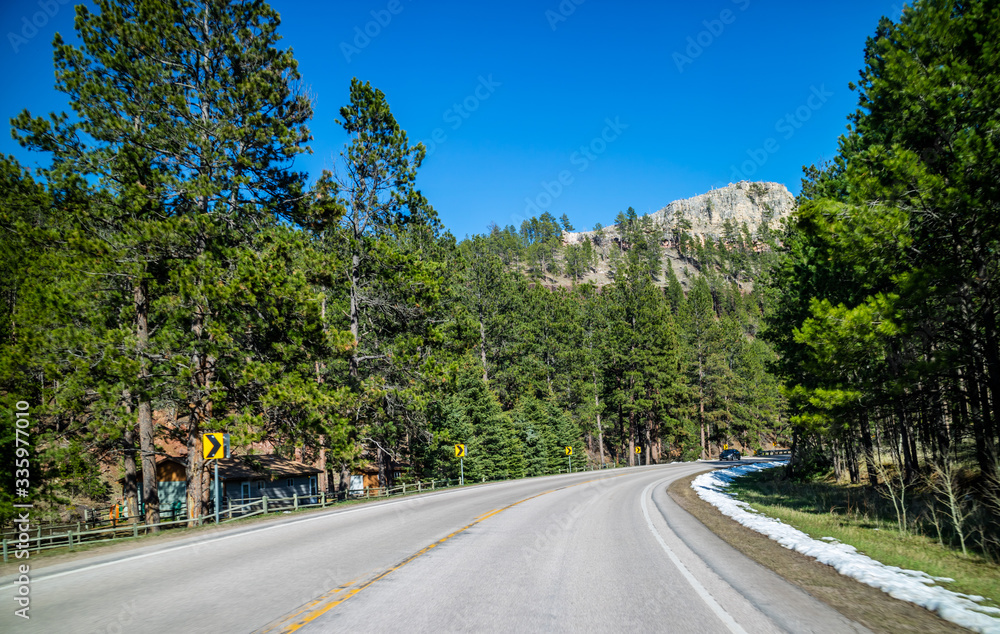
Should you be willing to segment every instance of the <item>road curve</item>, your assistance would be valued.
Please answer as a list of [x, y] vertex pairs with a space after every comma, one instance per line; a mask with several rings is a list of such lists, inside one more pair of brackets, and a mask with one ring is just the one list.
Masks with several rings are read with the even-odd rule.
[[[205, 534], [189, 539], [37, 570], [32, 574], [30, 622], [14, 616], [12, 607], [0, 613], [0, 632], [368, 632], [617, 631], [639, 628], [645, 631], [712, 632], [857, 632], [866, 630], [732, 549], [674, 503], [665, 491], [670, 482], [714, 466], [710, 463], [687, 463], [537, 478], [484, 485], [335, 510]], [[12, 577], [0, 579], [0, 590], [10, 596]]]

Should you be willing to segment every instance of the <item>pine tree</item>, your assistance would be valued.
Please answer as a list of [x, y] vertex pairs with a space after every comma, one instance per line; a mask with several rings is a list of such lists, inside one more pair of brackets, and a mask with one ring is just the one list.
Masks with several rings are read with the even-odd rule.
[[[29, 148], [53, 152], [55, 160], [45, 175], [54, 182], [78, 174], [94, 174], [107, 198], [87, 220], [108, 251], [122, 254], [119, 272], [131, 285], [129, 310], [134, 311], [135, 354], [141, 361], [134, 383], [148, 521], [156, 519], [155, 472], [151, 409], [153, 389], [149, 363], [157, 349], [169, 354], [168, 371], [175, 375], [166, 398], [183, 405], [188, 457], [188, 491], [196, 511], [207, 511], [208, 491], [202, 484], [201, 432], [221, 427], [217, 417], [226, 413], [224, 366], [239, 355], [227, 334], [230, 325], [218, 317], [229, 293], [234, 253], [248, 244], [250, 234], [280, 217], [293, 215], [303, 196], [302, 175], [289, 170], [294, 156], [305, 150], [310, 101], [297, 92], [296, 64], [289, 51], [276, 50], [278, 14], [265, 5], [174, 5], [155, 2], [125, 3], [101, 0], [96, 14], [78, 6], [79, 48], [55, 37], [57, 88], [68, 95], [77, 115], [73, 120], [58, 114], [47, 120], [23, 113], [14, 121], [18, 138]], [[150, 341], [151, 322], [161, 299], [171, 318], [164, 319], [161, 342]], [[170, 268], [169, 280], [155, 277]]]
[[390, 485], [392, 461], [400, 459], [400, 447], [410, 428], [420, 426], [418, 368], [427, 361], [428, 341], [436, 336], [429, 318], [440, 297], [443, 264], [425, 256], [425, 251], [436, 247], [437, 215], [415, 185], [416, 172], [426, 154], [422, 143], [411, 147], [406, 134], [392, 114], [383, 92], [354, 78], [351, 83], [349, 103], [340, 109], [341, 124], [350, 137], [337, 174], [325, 174], [321, 184], [330, 191], [340, 215], [338, 236], [343, 257], [348, 296], [347, 325], [354, 341], [348, 368], [351, 389], [357, 399], [354, 423], [357, 440], [367, 445], [378, 466], [382, 486]]
[[611, 413], [616, 423], [615, 436], [620, 451], [626, 453], [630, 465], [635, 464], [635, 447], [645, 448], [645, 463], [651, 463], [666, 422], [672, 426], [678, 401], [678, 346], [672, 317], [662, 291], [653, 285], [646, 268], [640, 263], [623, 271], [623, 275], [611, 287], [604, 289], [607, 305], [607, 334], [604, 384], [606, 412]]
[[491, 368], [503, 354], [503, 350], [509, 347], [508, 340], [510, 335], [505, 318], [513, 309], [517, 282], [512, 273], [505, 269], [503, 262], [491, 242], [478, 235], [462, 243], [462, 252], [464, 261], [463, 278], [463, 297], [478, 328], [478, 347], [484, 383], [490, 384]]
[[698, 276], [695, 280], [680, 316], [686, 340], [686, 355], [689, 360], [688, 369], [689, 381], [694, 391], [698, 429], [700, 435], [701, 459], [708, 459], [708, 439], [712, 408], [709, 390], [709, 379], [717, 360], [719, 333], [711, 290], [707, 281], [703, 276]]
[[559, 220], [560, 225], [563, 231], [570, 232], [576, 231], [575, 230], [567, 215], [563, 214]]

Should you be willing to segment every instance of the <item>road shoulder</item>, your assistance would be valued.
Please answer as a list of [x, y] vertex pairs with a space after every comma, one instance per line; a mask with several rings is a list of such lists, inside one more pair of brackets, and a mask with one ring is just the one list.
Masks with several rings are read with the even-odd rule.
[[678, 479], [668, 487], [668, 493], [677, 504], [735, 549], [836, 610], [846, 617], [876, 632], [896, 633], [901, 632], [966, 632], [963, 628], [943, 620], [924, 608], [895, 599], [882, 592], [840, 574], [833, 568], [782, 546], [765, 536], [745, 527], [719, 512], [715, 507], [701, 499], [691, 487], [691, 482], [698, 474]]

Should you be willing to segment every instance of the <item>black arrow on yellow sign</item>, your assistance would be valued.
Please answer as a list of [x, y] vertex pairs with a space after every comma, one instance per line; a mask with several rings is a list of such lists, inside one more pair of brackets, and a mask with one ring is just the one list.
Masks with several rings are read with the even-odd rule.
[[225, 452], [220, 452], [224, 446], [224, 433], [208, 433], [203, 435], [203, 455], [205, 459], [219, 459], [224, 457]]

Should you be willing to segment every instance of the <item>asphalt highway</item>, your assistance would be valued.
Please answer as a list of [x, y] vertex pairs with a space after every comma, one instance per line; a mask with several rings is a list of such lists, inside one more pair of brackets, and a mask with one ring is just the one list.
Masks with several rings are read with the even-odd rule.
[[[32, 570], [30, 621], [15, 617], [12, 599], [0, 614], [0, 632], [570, 632], [651, 631], [674, 632], [858, 632], [866, 630], [730, 548], [672, 501], [665, 490], [673, 480], [720, 465], [709, 463], [688, 463], [553, 476], [475, 486], [224, 529], [174, 542]], [[13, 577], [0, 578], [0, 592], [11, 597]]]

